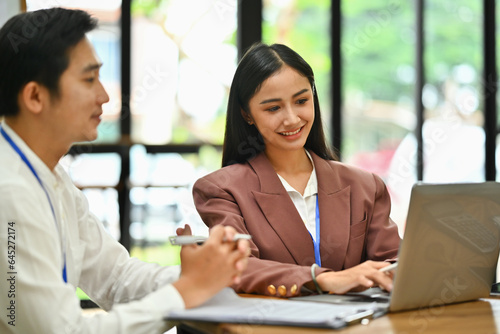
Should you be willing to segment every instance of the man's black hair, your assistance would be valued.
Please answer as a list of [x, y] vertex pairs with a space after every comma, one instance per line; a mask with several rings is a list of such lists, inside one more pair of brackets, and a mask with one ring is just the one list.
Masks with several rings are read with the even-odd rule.
[[23, 13], [15, 16], [8, 20], [0, 30], [0, 116], [13, 116], [20, 112], [17, 99], [20, 91], [28, 82], [34, 81], [46, 87], [52, 95], [57, 97], [59, 93], [58, 83], [62, 74], [67, 68], [69, 64], [69, 51], [84, 38], [86, 33], [94, 29], [97, 25], [97, 20], [93, 18], [85, 11], [59, 8], [53, 8]]

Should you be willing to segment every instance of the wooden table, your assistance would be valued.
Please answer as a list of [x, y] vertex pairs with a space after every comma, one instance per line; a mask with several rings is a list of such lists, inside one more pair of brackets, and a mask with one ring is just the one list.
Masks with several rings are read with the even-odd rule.
[[194, 333], [248, 334], [259, 334], [270, 333], [275, 334], [332, 333], [339, 334], [394, 333], [402, 334], [409, 333], [454, 333], [500, 333], [500, 298], [492, 297], [475, 301], [444, 306], [389, 314], [373, 320], [365, 325], [358, 324], [339, 330], [317, 329], [295, 327], [271, 326], [239, 324], [192, 322], [184, 322], [178, 331], [184, 334], [184, 329], [188, 334], [192, 329]]

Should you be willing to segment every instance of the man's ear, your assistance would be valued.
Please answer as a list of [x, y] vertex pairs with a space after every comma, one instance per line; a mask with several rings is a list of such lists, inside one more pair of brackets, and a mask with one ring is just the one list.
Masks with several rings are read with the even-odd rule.
[[250, 114], [246, 112], [242, 109], [240, 111], [242, 116], [246, 122], [250, 125], [253, 125], [254, 123], [252, 118]]
[[43, 109], [48, 97], [49, 93], [47, 89], [38, 83], [34, 81], [30, 81], [23, 87], [19, 94], [18, 98], [19, 106], [35, 114], [39, 114]]

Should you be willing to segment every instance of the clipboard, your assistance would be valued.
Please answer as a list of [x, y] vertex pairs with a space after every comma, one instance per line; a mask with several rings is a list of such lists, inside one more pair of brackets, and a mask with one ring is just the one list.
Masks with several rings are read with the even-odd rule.
[[303, 327], [337, 329], [356, 324], [367, 322], [386, 313], [385, 309], [380, 309], [376, 303], [363, 303], [338, 305], [304, 301], [292, 301], [284, 299], [252, 298], [239, 297], [231, 288], [225, 288], [210, 300], [196, 308], [184, 310], [172, 311], [164, 317], [167, 321], [198, 321], [220, 323], [233, 323], [253, 325], [269, 325]]

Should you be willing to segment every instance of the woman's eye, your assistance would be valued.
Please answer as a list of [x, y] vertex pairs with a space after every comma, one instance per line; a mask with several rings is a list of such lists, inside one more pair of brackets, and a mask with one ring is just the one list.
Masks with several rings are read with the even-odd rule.
[[279, 110], [279, 107], [278, 106], [275, 106], [271, 107], [265, 110], [270, 111], [275, 111]]
[[306, 98], [302, 98], [304, 99], [299, 99], [297, 102], [297, 104], [304, 104], [309, 100]]
[[90, 83], [93, 83], [95, 79], [94, 77], [89, 77], [91, 78], [87, 78], [84, 80]]

